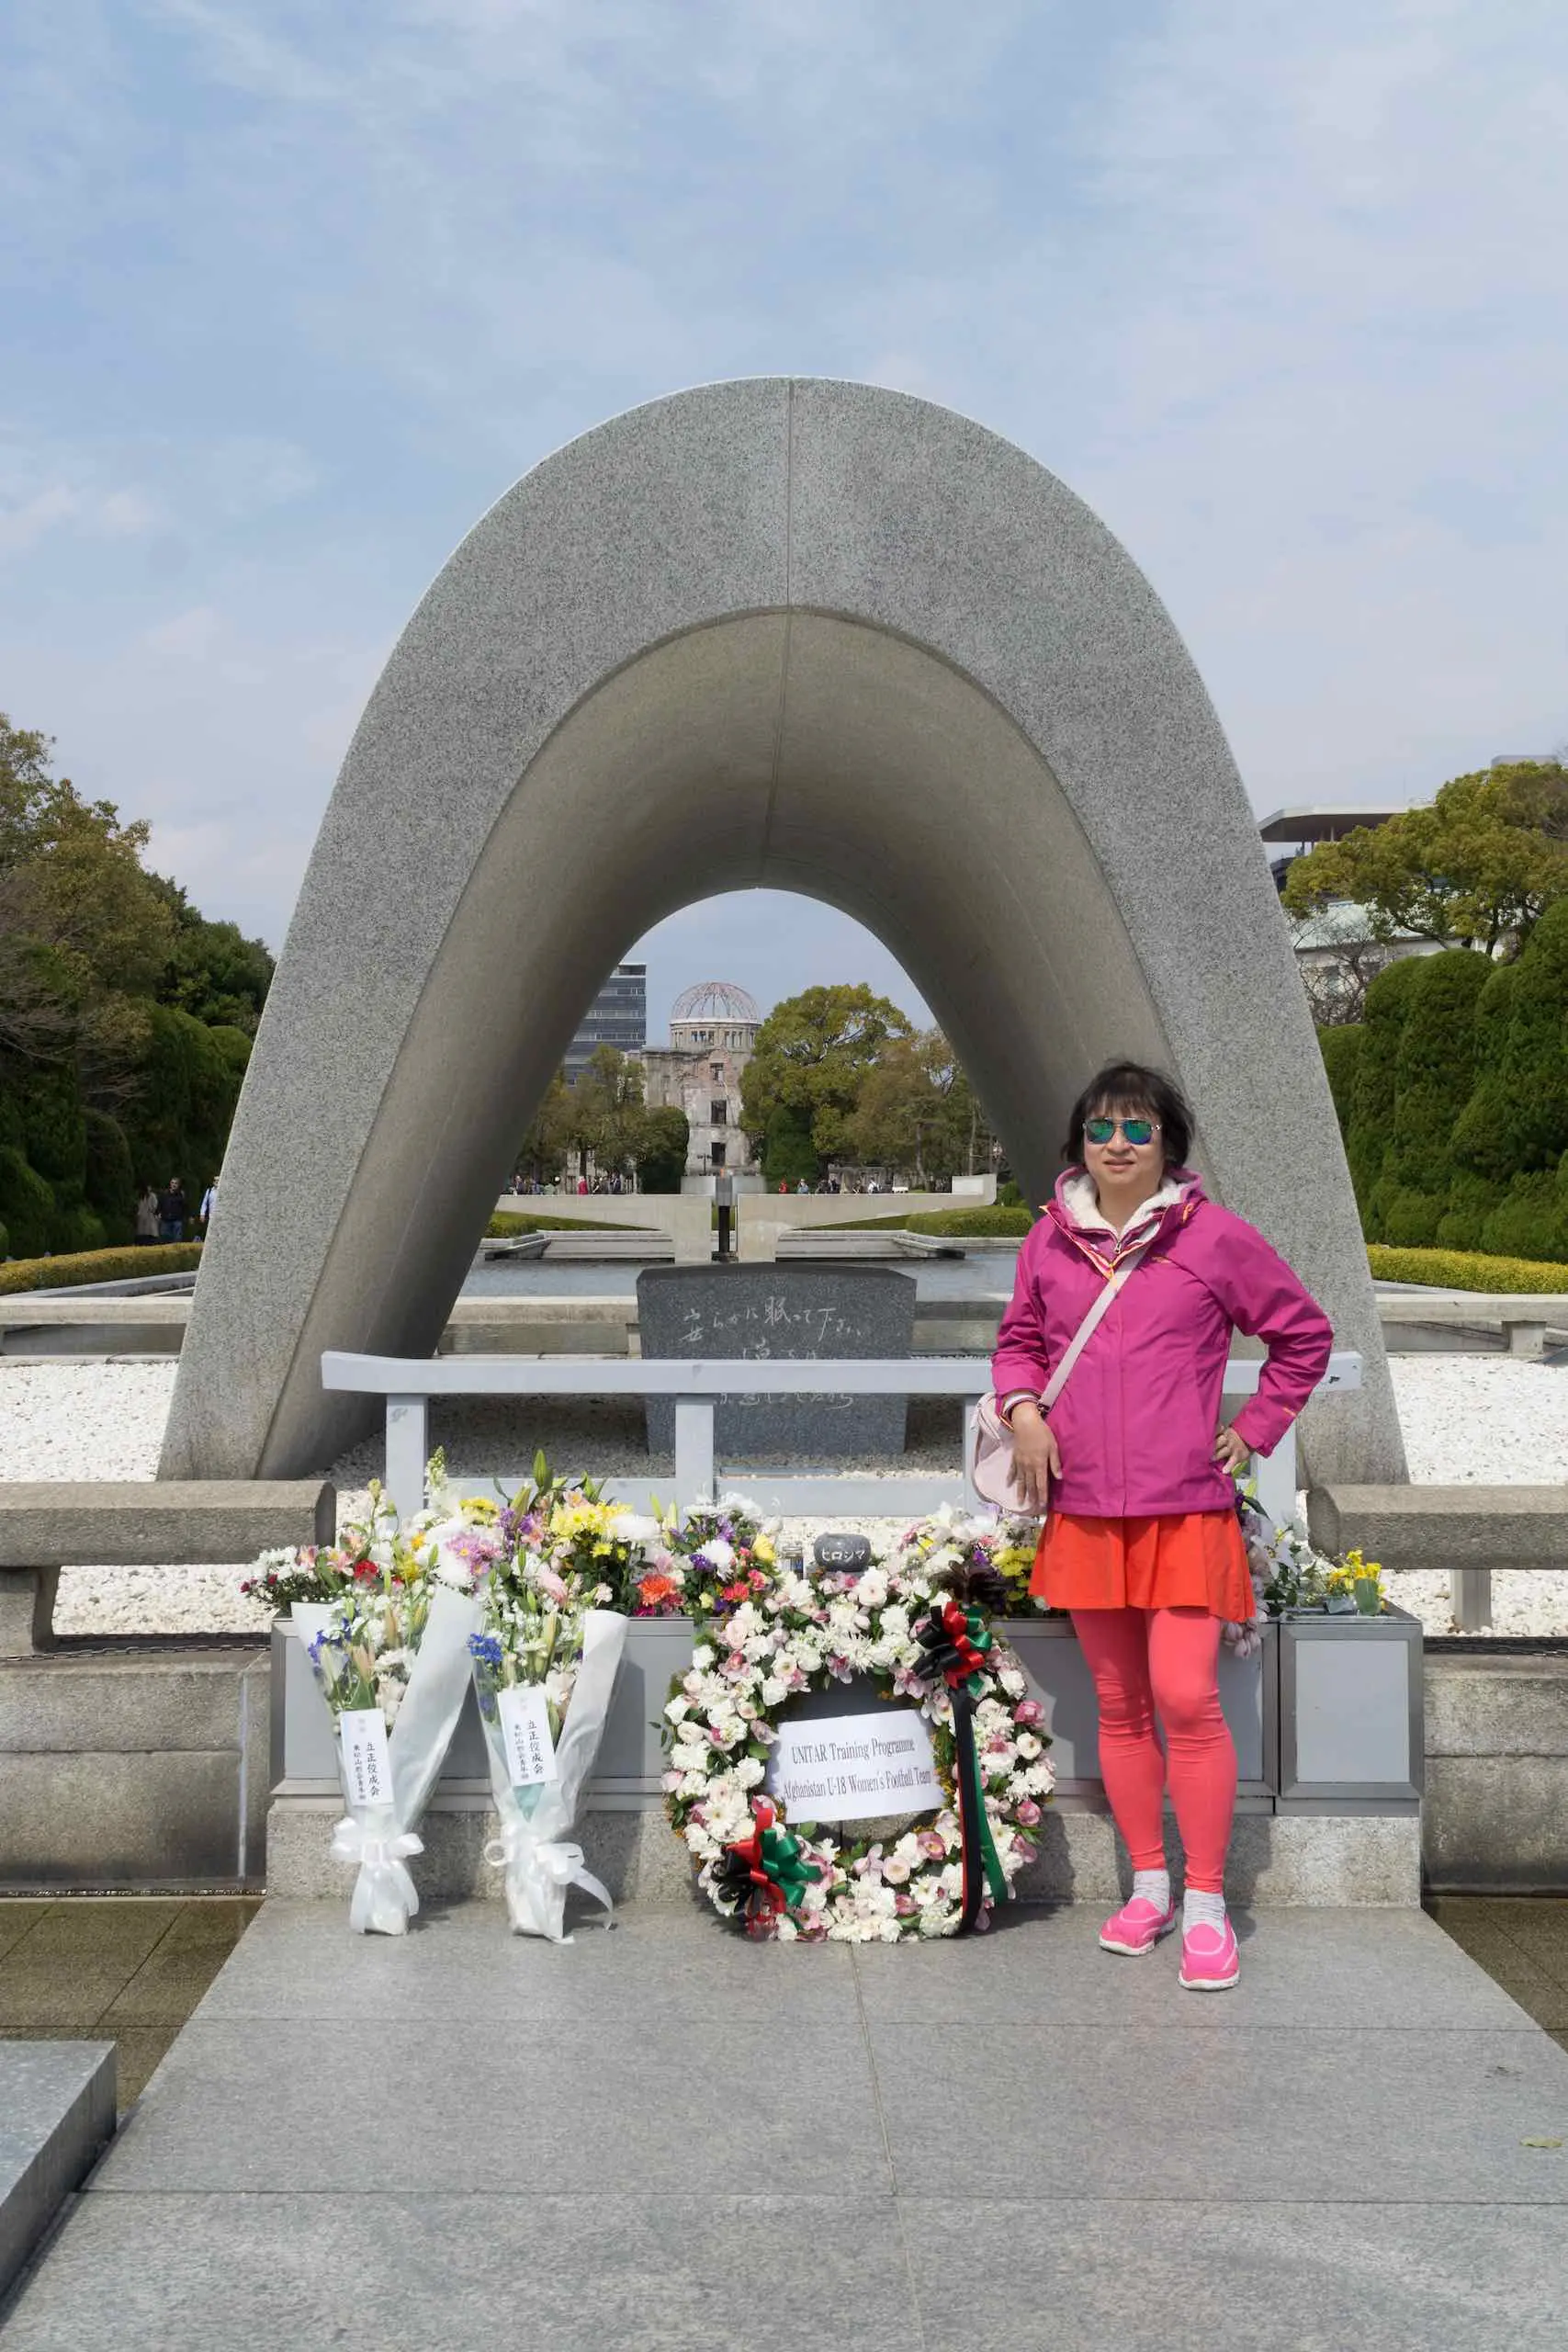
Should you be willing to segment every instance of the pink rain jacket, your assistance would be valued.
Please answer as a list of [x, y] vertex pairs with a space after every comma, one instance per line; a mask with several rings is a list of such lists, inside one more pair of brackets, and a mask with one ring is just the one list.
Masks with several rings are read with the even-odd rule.
[[1064, 1513], [1094, 1517], [1181, 1514], [1233, 1508], [1234, 1483], [1213, 1458], [1232, 1329], [1263, 1339], [1269, 1354], [1258, 1391], [1235, 1416], [1234, 1426], [1254, 1452], [1270, 1453], [1324, 1375], [1332, 1346], [1332, 1326], [1292, 1270], [1253, 1226], [1206, 1197], [1199, 1178], [1179, 1170], [1119, 1239], [1096, 1217], [1093, 1191], [1082, 1170], [1068, 1170], [1020, 1251], [1012, 1299], [999, 1329], [992, 1374], [998, 1399], [1023, 1390], [1038, 1396], [1119, 1257], [1143, 1240], [1153, 1224], [1155, 1238], [1079, 1357], [1049, 1418], [1064, 1466], [1053, 1500]]

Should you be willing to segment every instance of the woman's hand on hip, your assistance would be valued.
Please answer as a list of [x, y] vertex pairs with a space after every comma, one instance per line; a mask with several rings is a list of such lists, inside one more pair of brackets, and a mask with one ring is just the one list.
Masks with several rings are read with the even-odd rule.
[[1217, 1464], [1228, 1473], [1233, 1473], [1245, 1466], [1250, 1457], [1251, 1448], [1232, 1426], [1221, 1428], [1216, 1439], [1214, 1456]]
[[1062, 1463], [1057, 1440], [1036, 1405], [1027, 1399], [1014, 1408], [1011, 1423], [1014, 1444], [1015, 1480], [1027, 1510], [1043, 1515], [1047, 1510], [1050, 1480], [1062, 1475]]

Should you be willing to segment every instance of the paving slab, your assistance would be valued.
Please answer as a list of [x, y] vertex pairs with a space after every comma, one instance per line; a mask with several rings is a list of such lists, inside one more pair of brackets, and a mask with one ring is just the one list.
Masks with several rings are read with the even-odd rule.
[[1287, 2221], [1264, 2220], [1253, 2205], [1118, 2199], [1076, 2202], [1069, 2214], [1019, 2199], [905, 2203], [905, 2225], [928, 2352], [1562, 2352], [1564, 2263], [1561, 2213], [1504, 2205], [1293, 2203]]
[[407, 1939], [358, 1938], [348, 1929], [346, 1905], [268, 1900], [233, 1956], [215, 1979], [198, 2012], [201, 2020], [310, 2017], [360, 2022], [367, 2014], [403, 2022], [442, 2014], [509, 2022], [536, 2015], [566, 2023], [649, 2016], [754, 2027], [786, 2013], [796, 2024], [853, 2015], [852, 1960], [846, 1946], [805, 1950], [774, 1945], [750, 1945], [708, 1909], [627, 1906], [609, 1929], [589, 1916], [566, 1946], [512, 1934], [503, 1905], [476, 1902], [434, 1915], [423, 1913]]
[[[1027, 2038], [985, 2029], [982, 1995], [961, 2030], [936, 2037], [928, 2027], [872, 2020], [870, 2033], [888, 2144], [900, 2194], [938, 2195], [953, 2181], [994, 2172], [1001, 2148], [1041, 2197], [1066, 2202], [1128, 2193], [1183, 2198], [1200, 2179], [1213, 2200], [1281, 2206], [1329, 2198], [1465, 2202], [1486, 2197], [1568, 2206], [1568, 2061], [1539, 2029], [1361, 2032], [1337, 2029], [1141, 2027], [1100, 2034], [1040, 2023]], [[1523, 2143], [1532, 2136], [1560, 2138], [1563, 2148], [1546, 2156]]]
[[729, 2352], [835, 2342], [911, 2352], [1076, 2352], [1195, 2344], [1330, 2352], [1527, 2352], [1560, 2341], [1568, 2271], [1568, 2057], [1426, 1917], [1408, 1911], [1271, 1912], [1252, 1922], [1235, 1996], [1181, 1994], [1170, 1944], [1143, 1963], [1100, 1953], [1092, 1907], [1031, 1913], [967, 1945], [851, 1950], [753, 1946], [702, 1911], [629, 1906], [612, 1933], [587, 1927], [565, 1948], [508, 1936], [493, 1904], [422, 1918], [407, 1939], [355, 1939], [338, 1903], [267, 1903], [234, 1950], [4, 2324], [0, 2352], [94, 2346], [112, 2309], [115, 2352], [208, 2352], [237, 2338], [258, 2348], [364, 2338], [388, 2351], [720, 2346]]
[[1435, 2029], [1520, 2028], [1529, 2022], [1519, 2007], [1424, 1913], [1400, 1906], [1379, 1913], [1374, 1934], [1363, 1911], [1272, 1910], [1235, 1916], [1242, 1953], [1242, 1983], [1224, 1996], [1201, 1997], [1179, 1987], [1179, 1937], [1137, 1958], [1102, 1954], [1097, 1943], [1104, 1912], [1085, 1904], [1010, 1916], [990, 1932], [983, 1955], [960, 1942], [861, 1949], [854, 1961], [867, 2017], [936, 2023], [977, 2002], [987, 2021], [1117, 2030], [1129, 2024], [1215, 2030], [1268, 2024], [1371, 2031], [1423, 2026]]
[[890, 2199], [717, 2197], [696, 2206], [688, 2192], [645, 2198], [520, 2196], [510, 2186], [486, 2197], [301, 2196], [91, 2197], [78, 2211], [2, 2334], [6, 2352], [81, 2352], [104, 2344], [104, 2280], [115, 2279], [113, 2352], [213, 2352], [240, 2342], [251, 2352], [283, 2352], [335, 2342], [419, 2352], [816, 2352], [827, 2341], [866, 2352], [908, 2352], [920, 2341]]
[[676, 2177], [688, 2197], [727, 2192], [739, 2180], [758, 2193], [807, 2193], [829, 2177], [851, 2195], [885, 2189], [887, 2174], [868, 2059], [851, 2000], [836, 2023], [814, 2014], [802, 2033], [774, 2033], [759, 2020], [734, 2028], [721, 2016], [665, 2015], [649, 1992], [641, 2001], [584, 2024], [536, 2016], [473, 2023], [427, 2016], [416, 2034], [380, 2035], [369, 2010], [347, 2031], [341, 2020], [193, 2020], [178, 2039], [97, 2177], [98, 2192], [204, 2189], [492, 2191], [498, 2183], [545, 2177], [562, 2191], [648, 2192]]

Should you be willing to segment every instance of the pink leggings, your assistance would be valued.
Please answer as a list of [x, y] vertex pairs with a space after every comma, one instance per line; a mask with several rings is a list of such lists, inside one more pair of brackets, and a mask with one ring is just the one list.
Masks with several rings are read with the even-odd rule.
[[[1099, 1707], [1100, 1764], [1108, 1799], [1135, 1870], [1165, 1867], [1162, 1808], [1168, 1769], [1171, 1799], [1186, 1853], [1186, 1885], [1195, 1890], [1223, 1892], [1224, 1861], [1230, 1837], [1237, 1781], [1235, 1748], [1219, 1702], [1216, 1668], [1221, 1621], [1200, 1608], [1074, 1610], [1071, 1620], [1094, 1679]], [[1156, 1711], [1165, 1730], [1168, 1755], [1162, 1753], [1154, 1724]]]

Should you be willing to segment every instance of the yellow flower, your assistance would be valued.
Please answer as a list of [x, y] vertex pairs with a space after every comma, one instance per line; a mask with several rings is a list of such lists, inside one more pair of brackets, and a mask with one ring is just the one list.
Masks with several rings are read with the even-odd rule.
[[760, 1534], [751, 1547], [754, 1558], [764, 1565], [773, 1565], [776, 1558], [775, 1549], [771, 1541], [765, 1535]]
[[494, 1500], [482, 1497], [467, 1497], [460, 1499], [459, 1509], [475, 1523], [480, 1525], [493, 1524], [499, 1518], [499, 1506]]

